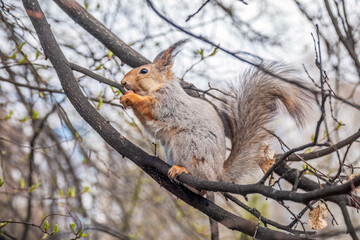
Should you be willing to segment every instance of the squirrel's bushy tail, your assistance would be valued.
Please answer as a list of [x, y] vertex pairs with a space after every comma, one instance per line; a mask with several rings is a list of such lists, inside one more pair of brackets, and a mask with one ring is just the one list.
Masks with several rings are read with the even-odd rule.
[[[310, 94], [293, 84], [290, 84], [270, 75], [265, 73], [259, 69], [255, 68], [246, 72], [242, 78], [231, 84], [231, 94], [235, 97], [227, 97], [228, 101], [226, 105], [223, 109], [232, 134], [232, 145], [231, 152], [228, 158], [224, 163], [224, 170], [223, 181], [232, 182], [236, 182], [235, 177], [246, 175], [246, 171], [251, 172], [251, 168], [256, 168], [258, 163], [264, 160], [264, 146], [263, 142], [269, 139], [271, 135], [268, 130], [273, 131], [271, 123], [279, 107], [279, 103], [283, 104], [299, 126], [303, 125], [305, 119], [304, 108], [309, 107]], [[260, 66], [275, 75], [289, 79], [292, 71], [276, 63]]]

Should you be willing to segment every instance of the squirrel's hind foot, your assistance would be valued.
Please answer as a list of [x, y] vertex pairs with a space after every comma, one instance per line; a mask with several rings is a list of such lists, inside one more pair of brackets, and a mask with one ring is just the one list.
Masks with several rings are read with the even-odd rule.
[[168, 174], [168, 176], [172, 181], [178, 177], [181, 173], [185, 172], [186, 174], [190, 174], [188, 170], [184, 167], [176, 166], [178, 165], [174, 165], [169, 169]]
[[[180, 167], [180, 166], [175, 165], [171, 167], [168, 172], [168, 177], [169, 177], [171, 181], [173, 181], [182, 173], [190, 174], [188, 170], [184, 167]], [[204, 190], [198, 190], [186, 184], [184, 184], [186, 187], [195, 193], [203, 196], [208, 192]]]

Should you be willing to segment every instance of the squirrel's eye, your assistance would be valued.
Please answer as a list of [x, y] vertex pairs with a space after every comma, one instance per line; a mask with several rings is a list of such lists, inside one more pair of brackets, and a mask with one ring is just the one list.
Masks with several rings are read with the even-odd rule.
[[143, 67], [140, 71], [140, 74], [144, 74], [148, 73], [148, 69], [144, 68]]

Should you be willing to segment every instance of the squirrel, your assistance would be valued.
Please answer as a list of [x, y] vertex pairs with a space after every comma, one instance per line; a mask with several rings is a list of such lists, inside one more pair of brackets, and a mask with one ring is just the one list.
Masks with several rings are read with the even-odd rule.
[[[183, 172], [191, 174], [197, 178], [210, 181], [235, 182], [244, 175], [251, 173], [264, 159], [264, 141], [271, 139], [271, 123], [281, 102], [295, 121], [301, 126], [305, 120], [304, 110], [308, 103], [309, 95], [299, 87], [280, 80], [263, 72], [259, 69], [248, 70], [241, 81], [234, 82], [230, 87], [229, 95], [225, 96], [225, 102], [216, 110], [210, 103], [199, 98], [189, 96], [180, 85], [180, 80], [175, 76], [171, 69], [179, 49], [187, 40], [182, 40], [170, 46], [167, 50], [163, 51], [156, 56], [152, 63], [141, 66], [130, 71], [122, 79], [121, 83], [128, 91], [119, 99], [125, 109], [130, 107], [145, 129], [151, 136], [159, 140], [164, 149], [167, 163], [173, 165], [168, 172], [168, 176], [172, 181]], [[231, 139], [232, 145], [230, 155], [226, 156], [226, 137], [224, 123], [217, 110], [222, 113], [231, 131]], [[289, 70], [273, 63], [262, 67], [279, 76], [287, 76]]]

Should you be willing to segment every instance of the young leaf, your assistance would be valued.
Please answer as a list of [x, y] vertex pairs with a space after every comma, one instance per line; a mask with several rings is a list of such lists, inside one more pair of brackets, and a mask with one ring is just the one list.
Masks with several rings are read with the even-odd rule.
[[78, 138], [80, 137], [80, 136], [78, 132], [75, 132], [75, 136], [73, 137]]
[[97, 110], [100, 110], [100, 108], [103, 103], [103, 99], [104, 98], [100, 97], [97, 107]]
[[210, 56], [214, 56], [217, 52], [218, 51], [218, 47], [215, 47], [213, 51], [210, 55]]
[[0, 188], [5, 182], [0, 176]]
[[60, 198], [64, 198], [64, 193], [63, 189], [59, 189], [59, 192]]
[[102, 64], [100, 62], [99, 65], [94, 69], [96, 70], [100, 70], [102, 68]]
[[15, 59], [18, 52], [14, 52], [9, 58], [11, 59]]
[[21, 119], [18, 121], [22, 122], [26, 122], [28, 119], [28, 115], [26, 115]]
[[85, 186], [83, 192], [84, 193], [89, 192], [89, 187], [87, 186]]
[[308, 168], [312, 173], [317, 171], [309, 165]]
[[8, 120], [11, 119], [14, 113], [13, 110], [10, 110], [8, 114], [6, 116], [5, 114], [4, 120]]
[[19, 64], [21, 64], [25, 63], [25, 59], [26, 60], [24, 56], [22, 56], [19, 62]]
[[314, 142], [315, 135], [313, 133], [311, 137], [311, 142]]
[[34, 110], [33, 109], [32, 115], [32, 119], [35, 120], [40, 119], [40, 115], [38, 111]]
[[85, 10], [88, 10], [89, 4], [87, 0], [84, 2], [84, 6]]
[[202, 48], [199, 49], [201, 50], [198, 50], [195, 52], [201, 56], [201, 59], [204, 59], [204, 49]]
[[108, 55], [107, 56], [108, 60], [112, 60], [111, 59], [113, 55], [113, 52], [109, 50], [108, 51]]
[[32, 192], [41, 185], [41, 183], [37, 183], [36, 185], [29, 186], [31, 187], [28, 189], [29, 194], [30, 193]]
[[22, 177], [21, 176], [20, 183], [20, 189], [24, 189], [26, 185], [25, 182], [24, 178]]
[[36, 61], [38, 59], [41, 54], [37, 49], [36, 52]]
[[75, 234], [76, 234], [75, 227], [76, 226], [75, 223], [71, 223], [69, 224], [71, 231]]
[[47, 239], [49, 236], [49, 234], [45, 233], [44, 234], [41, 239], [42, 240]]
[[[7, 222], [2, 222], [4, 223], [0, 223], [0, 227], [1, 229], [7, 225], [9, 223]], [[9, 221], [11, 221], [10, 219]]]
[[17, 45], [18, 52], [20, 52], [25, 44], [27, 42], [25, 42], [21, 43], [18, 47]]
[[68, 197], [72, 198], [70, 197], [75, 197], [76, 193], [75, 195], [75, 189], [76, 188], [72, 187], [69, 189], [68, 196]]
[[340, 127], [344, 125], [342, 122], [343, 121], [339, 121], [335, 129], [337, 131]]
[[60, 232], [58, 225], [59, 224], [55, 224], [54, 228], [53, 229], [53, 230], [50, 235], [52, 235], [56, 233]]
[[47, 219], [46, 221], [45, 219], [44, 224], [44, 228], [45, 232], [48, 232], [49, 226], [50, 228], [50, 224]]
[[30, 186], [31, 187], [27, 190], [30, 194], [31, 193], [35, 190], [35, 185], [34, 185]]
[[78, 235], [78, 238], [85, 237], [89, 236], [87, 235], [89, 234], [85, 234], [84, 235], [83, 230], [81, 230]]

